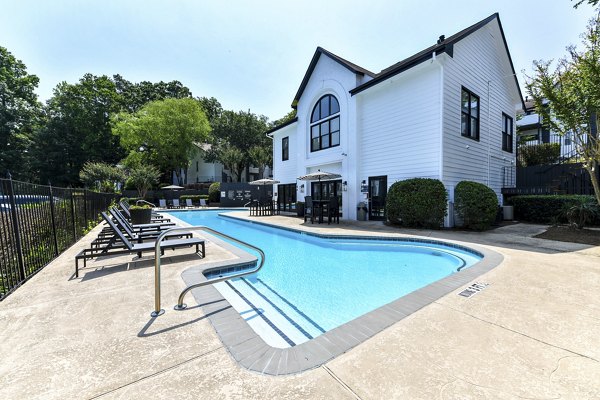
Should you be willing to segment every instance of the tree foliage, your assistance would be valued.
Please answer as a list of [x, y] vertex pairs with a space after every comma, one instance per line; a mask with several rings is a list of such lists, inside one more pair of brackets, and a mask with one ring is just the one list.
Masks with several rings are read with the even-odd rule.
[[590, 176], [598, 204], [600, 204], [600, 188], [596, 173], [600, 159], [600, 141], [597, 133], [593, 133], [592, 126], [599, 126], [600, 118], [600, 43], [600, 16], [596, 16], [590, 23], [587, 30], [583, 36], [583, 50], [578, 50], [574, 47], [569, 47], [567, 56], [558, 62], [557, 67], [553, 69], [550, 62], [540, 61], [534, 61], [535, 75], [527, 79], [527, 90], [533, 99], [537, 112], [541, 115], [544, 125], [553, 131], [563, 135], [572, 134], [575, 150]]
[[110, 192], [114, 191], [116, 184], [121, 183], [125, 180], [125, 175], [122, 169], [102, 162], [86, 162], [79, 174], [81, 181], [88, 187], [94, 188], [99, 191]]
[[38, 77], [27, 72], [25, 64], [16, 58], [5, 48], [0, 46], [0, 173], [3, 177], [9, 170], [16, 179], [28, 180], [30, 177], [28, 152], [32, 142], [31, 136], [39, 115], [41, 107], [34, 91], [37, 87], [39, 82]]
[[159, 182], [160, 176], [160, 171], [155, 167], [151, 165], [141, 164], [130, 170], [128, 180], [138, 191], [138, 196], [143, 199], [146, 195], [147, 191]]
[[[267, 130], [267, 117], [254, 114], [249, 111], [241, 111], [237, 112], [231, 111], [223, 111], [219, 117], [213, 122], [213, 141], [211, 150], [207, 152], [207, 161], [212, 162], [218, 161], [222, 163], [234, 174], [237, 181], [241, 180], [241, 175], [244, 169], [250, 167], [254, 162], [250, 152], [253, 147], [260, 147], [265, 149], [266, 151], [271, 152], [272, 145], [271, 140], [264, 135]], [[257, 167], [264, 168], [264, 166], [256, 165]]]
[[574, 3], [574, 8], [578, 8], [581, 4], [586, 3], [595, 7], [596, 6], [597, 6], [600, 1], [600, 0], [570, 0], [572, 1], [576, 1], [575, 5]]
[[182, 99], [167, 99], [148, 103], [135, 113], [119, 113], [113, 119], [114, 126], [113, 132], [120, 140], [121, 145], [132, 154], [140, 152], [142, 160], [158, 167], [163, 175], [168, 175], [175, 170], [179, 176], [180, 169], [187, 167], [190, 159], [194, 156], [195, 148], [194, 143], [208, 141], [211, 128], [205, 114], [200, 105], [196, 100], [188, 98]]

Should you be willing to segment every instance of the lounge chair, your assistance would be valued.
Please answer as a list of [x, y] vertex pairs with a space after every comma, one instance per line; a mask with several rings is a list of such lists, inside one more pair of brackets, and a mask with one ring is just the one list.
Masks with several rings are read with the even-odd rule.
[[208, 206], [205, 199], [201, 199], [199, 200], [200, 204], [200, 207], [207, 208], [205, 207], [209, 207]]
[[113, 207], [113, 211], [120, 216], [123, 221], [130, 225], [131, 229], [135, 231], [141, 232], [147, 230], [165, 230], [171, 228], [176, 224], [172, 222], [162, 221], [152, 222], [148, 224], [131, 224], [121, 213], [118, 209], [114, 208]]
[[172, 202], [172, 207], [175, 208], [181, 208], [181, 206], [179, 200], [180, 199], [173, 199]]
[[[79, 268], [78, 263], [80, 259], [83, 259], [85, 269], [87, 259], [116, 255], [129, 254], [136, 253], [140, 258], [143, 252], [155, 251], [156, 241], [137, 243], [132, 243], [121, 230], [120, 224], [119, 220], [114, 221], [104, 212], [100, 213], [104, 219], [111, 228], [119, 240], [119, 244], [112, 244], [101, 247], [86, 249], [82, 250], [75, 258], [76, 265], [75, 276], [78, 277]], [[161, 255], [164, 254], [164, 249], [170, 248], [174, 250], [176, 248], [196, 246], [196, 253], [200, 252], [199, 246], [202, 246], [201, 254], [203, 259], [205, 256], [205, 242], [203, 239], [191, 237], [193, 238], [165, 240], [160, 243]]]
[[167, 205], [166, 200], [164, 199], [159, 199], [159, 207], [164, 209], [168, 208]]

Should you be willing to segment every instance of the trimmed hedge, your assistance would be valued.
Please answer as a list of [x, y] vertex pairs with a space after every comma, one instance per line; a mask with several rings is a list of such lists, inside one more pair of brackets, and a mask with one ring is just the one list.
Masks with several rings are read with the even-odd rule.
[[[510, 197], [506, 202], [514, 207], [515, 218], [522, 221], [537, 223], [567, 222], [563, 212], [567, 207], [572, 207], [586, 201], [596, 201], [594, 196], [586, 195], [521, 195]], [[600, 224], [599, 217], [590, 223], [596, 225]]]
[[439, 229], [443, 224], [443, 219], [447, 212], [447, 204], [448, 198], [446, 190], [442, 182], [436, 179], [417, 178], [396, 182], [390, 187], [386, 200], [386, 210], [387, 216], [390, 222], [396, 224], [401, 224], [408, 227], [427, 228]]
[[556, 163], [560, 157], [560, 143], [542, 143], [544, 144], [530, 145], [526, 145], [519, 147], [520, 158], [522, 162], [523, 166], [530, 166]]
[[456, 212], [463, 219], [463, 227], [475, 230], [488, 230], [496, 218], [498, 211], [498, 200], [494, 191], [486, 185], [480, 183], [468, 181], [461, 181], [456, 185], [454, 195]]
[[208, 192], [208, 198], [210, 202], [214, 202], [219, 203], [220, 201], [220, 182], [215, 182], [210, 185]]

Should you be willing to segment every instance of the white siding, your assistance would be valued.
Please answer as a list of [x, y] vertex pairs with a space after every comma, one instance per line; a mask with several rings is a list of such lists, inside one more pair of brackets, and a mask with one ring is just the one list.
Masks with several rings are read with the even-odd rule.
[[[273, 136], [273, 179], [280, 181], [281, 184], [288, 184], [295, 183], [298, 175], [296, 174], [298, 155], [298, 151], [296, 135], [296, 129], [297, 123], [294, 123], [275, 132]], [[289, 137], [289, 159], [285, 161], [282, 161], [282, 139], [285, 137]]]
[[440, 68], [438, 64], [427, 61], [421, 65], [394, 77], [392, 83], [384, 82], [358, 95], [358, 124], [360, 161], [359, 168], [359, 180], [365, 180], [370, 176], [388, 175], [388, 186], [396, 181], [416, 177], [439, 178], [440, 147]]
[[[443, 179], [452, 200], [455, 185], [462, 180], [476, 181], [490, 186], [500, 198], [503, 178], [503, 167], [514, 167], [515, 153], [502, 152], [502, 112], [512, 117], [515, 122], [515, 110], [520, 101], [516, 92], [514, 80], [497, 21], [494, 20], [482, 28], [455, 44], [453, 58], [444, 56], [444, 108]], [[480, 98], [480, 140], [476, 141], [461, 136], [461, 89], [462, 85]], [[516, 132], [513, 132], [513, 149], [516, 149]]]

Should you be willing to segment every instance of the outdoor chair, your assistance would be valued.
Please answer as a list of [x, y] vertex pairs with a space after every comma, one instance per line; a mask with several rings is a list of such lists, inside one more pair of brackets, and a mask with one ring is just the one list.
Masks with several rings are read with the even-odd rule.
[[193, 208], [194, 206], [192, 200], [189, 198], [187, 198], [186, 201], [186, 207], [189, 208]]
[[207, 208], [205, 207], [209, 207], [208, 206], [205, 199], [201, 199], [199, 200], [200, 202], [200, 207]]
[[173, 199], [172, 202], [172, 208], [181, 208], [181, 206], [179, 200], [180, 199]]
[[[109, 209], [109, 213], [117, 223], [116, 224], [127, 237], [133, 242], [142, 243], [144, 240], [155, 239], [166, 229], [170, 228], [170, 226], [164, 226], [163, 230], [159, 224], [155, 229], [142, 230], [138, 232], [135, 232], [133, 227], [116, 208]], [[102, 233], [91, 243], [91, 248], [115, 244], [120, 242], [120, 239], [109, 226], [107, 231]], [[180, 232], [168, 235], [167, 238], [191, 238], [192, 236], [191, 232]]]
[[[75, 258], [76, 266], [75, 273], [75, 277], [78, 277], [79, 267], [79, 260], [83, 259], [85, 269], [86, 266], [86, 260], [89, 259], [117, 255], [132, 254], [136, 253], [138, 257], [142, 257], [143, 252], [155, 251], [156, 241], [137, 243], [132, 243], [121, 230], [120, 224], [119, 220], [114, 221], [103, 211], [101, 215], [119, 239], [119, 245], [113, 244], [95, 248], [83, 249]], [[164, 250], [169, 248], [174, 250], [176, 248], [196, 246], [196, 254], [200, 252], [199, 245], [202, 248], [201, 253], [203, 259], [205, 256], [205, 240], [195, 237], [183, 239], [172, 239], [160, 242], [161, 255], [164, 254]]]
[[338, 225], [339, 223], [339, 201], [337, 196], [335, 196], [330, 198], [328, 203], [327, 206], [327, 210], [328, 224], [330, 224], [332, 220], [332, 219], [337, 220]]
[[167, 203], [165, 199], [159, 199], [159, 207], [164, 209], [168, 208], [167, 205]]
[[311, 223], [314, 223], [314, 207], [311, 196], [306, 196], [305, 199], [304, 220], [304, 222], [306, 222], [308, 217], [310, 217], [311, 221]]

